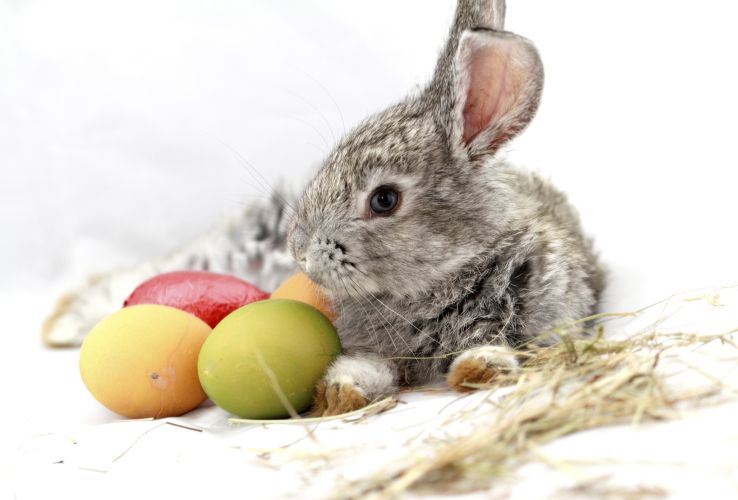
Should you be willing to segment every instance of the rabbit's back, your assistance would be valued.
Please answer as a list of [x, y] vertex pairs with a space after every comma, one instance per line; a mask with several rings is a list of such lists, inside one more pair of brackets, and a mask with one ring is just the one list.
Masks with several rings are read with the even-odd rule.
[[605, 273], [595, 253], [591, 239], [586, 237], [581, 225], [579, 213], [569, 201], [566, 195], [538, 173], [502, 163], [498, 167], [499, 177], [516, 192], [515, 202], [520, 208], [520, 214], [516, 222], [521, 225], [526, 224], [526, 219], [531, 222], [531, 230], [539, 235], [538, 241], [543, 249], [554, 246], [559, 264], [569, 266], [572, 271], [577, 270], [584, 278], [583, 289], [592, 295], [592, 303], [588, 306], [582, 305], [583, 314], [591, 312], [599, 299], [605, 284]]

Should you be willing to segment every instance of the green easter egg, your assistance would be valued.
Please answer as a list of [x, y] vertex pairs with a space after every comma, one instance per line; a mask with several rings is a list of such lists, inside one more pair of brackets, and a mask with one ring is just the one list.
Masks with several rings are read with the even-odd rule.
[[198, 371], [201, 385], [210, 399], [223, 409], [242, 418], [259, 419], [275, 419], [289, 417], [289, 411], [284, 399], [299, 413], [307, 409], [311, 402], [315, 387], [329, 365], [341, 351], [338, 335], [332, 324], [320, 311], [305, 303], [284, 299], [269, 299], [252, 303], [233, 311], [216, 326], [201, 348], [198, 361]]

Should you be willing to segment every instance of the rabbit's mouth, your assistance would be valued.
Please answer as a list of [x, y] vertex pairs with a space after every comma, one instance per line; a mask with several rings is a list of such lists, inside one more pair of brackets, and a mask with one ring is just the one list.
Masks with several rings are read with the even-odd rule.
[[337, 241], [324, 237], [314, 238], [307, 247], [302, 255], [297, 256], [297, 260], [298, 264], [307, 275], [314, 281], [322, 286], [334, 290], [337, 279], [342, 278], [344, 274], [348, 272], [348, 268], [356, 265], [348, 259], [346, 247]]
[[367, 258], [360, 242], [346, 230], [338, 231], [331, 228], [320, 227], [316, 228], [297, 222], [293, 226], [288, 237], [288, 248], [299, 267], [313, 282], [325, 289], [333, 296], [356, 296], [380, 292], [379, 282], [374, 278], [375, 274], [368, 265], [371, 260]]
[[348, 252], [347, 248], [339, 242], [326, 237], [314, 239], [303, 254], [294, 256], [299, 266], [311, 280], [328, 291], [332, 296], [350, 296], [354, 297], [367, 295], [379, 291], [376, 283], [369, 274]]

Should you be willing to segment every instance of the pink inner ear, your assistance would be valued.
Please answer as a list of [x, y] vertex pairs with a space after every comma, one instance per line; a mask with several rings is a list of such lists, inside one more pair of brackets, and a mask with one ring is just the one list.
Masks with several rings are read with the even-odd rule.
[[[515, 107], [518, 100], [524, 76], [512, 60], [512, 50], [508, 47], [485, 47], [477, 49], [470, 58], [468, 65], [469, 77], [469, 85], [463, 112], [464, 124], [463, 141], [466, 145], [483, 130], [496, 123]], [[496, 143], [504, 141], [507, 137], [496, 137], [492, 140]]]

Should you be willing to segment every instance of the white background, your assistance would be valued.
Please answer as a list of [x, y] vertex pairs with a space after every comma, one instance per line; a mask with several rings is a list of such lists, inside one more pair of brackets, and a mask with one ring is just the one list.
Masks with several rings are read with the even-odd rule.
[[[172, 250], [254, 195], [263, 195], [232, 147], [273, 182], [288, 178], [297, 185], [319, 161], [338, 134], [427, 79], [454, 10], [452, 1], [298, 2], [130, 2], [6, 0], [0, 3], [0, 218], [3, 235], [0, 259], [1, 282], [18, 287], [72, 286], [89, 274]], [[738, 162], [735, 141], [738, 114], [735, 9], [730, 2], [624, 1], [618, 3], [521, 1], [509, 1], [507, 28], [536, 41], [545, 63], [547, 80], [541, 109], [530, 128], [509, 148], [508, 157], [553, 179], [579, 207], [586, 228], [594, 236], [618, 288], [617, 305], [629, 306], [681, 288], [738, 281], [738, 266], [730, 265], [736, 249], [731, 215], [736, 213], [734, 175]]]
[[[57, 294], [80, 283], [88, 274], [134, 263], [173, 250], [255, 196], [265, 196], [248, 171], [254, 167], [273, 182], [300, 185], [342, 132], [427, 80], [453, 13], [453, 2], [418, 0], [244, 2], [43, 0], [0, 0], [0, 315], [10, 363], [4, 367], [9, 402], [17, 411], [11, 421], [33, 422], [42, 410], [87, 423], [107, 417], [94, 411], [78, 386], [68, 395], [58, 383], [51, 391], [45, 381], [76, 371], [40, 348], [39, 326]], [[510, 160], [543, 173], [570, 195], [612, 274], [605, 310], [628, 310], [692, 287], [738, 284], [736, 206], [738, 83], [736, 9], [730, 1], [625, 1], [615, 2], [510, 0], [506, 28], [534, 40], [546, 66], [546, 85], [541, 108], [530, 128], [505, 151]]]

